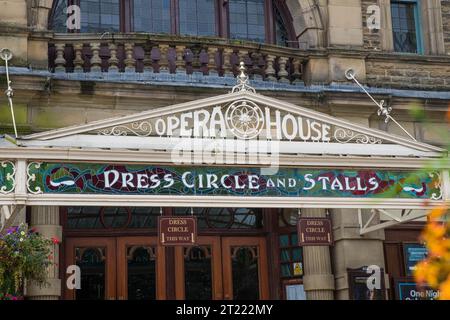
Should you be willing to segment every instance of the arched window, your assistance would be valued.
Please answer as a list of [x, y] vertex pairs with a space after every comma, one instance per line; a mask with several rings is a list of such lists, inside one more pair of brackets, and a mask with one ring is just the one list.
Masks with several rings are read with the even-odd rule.
[[[174, 34], [178, 35], [209, 36], [252, 41], [286, 46], [295, 45], [295, 37], [292, 26], [292, 20], [284, 0], [59, 0], [55, 0], [49, 21], [49, 29], [59, 32], [89, 32], [93, 33], [112, 32], [141, 32]], [[67, 14], [65, 8], [71, 5], [76, 5], [80, 7], [81, 17], [81, 30], [66, 30]]]

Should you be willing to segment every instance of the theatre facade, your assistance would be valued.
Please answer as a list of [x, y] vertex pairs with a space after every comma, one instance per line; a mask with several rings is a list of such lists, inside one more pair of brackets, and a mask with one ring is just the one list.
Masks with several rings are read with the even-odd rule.
[[[424, 216], [411, 210], [422, 211], [448, 200], [448, 172], [437, 169], [421, 169], [426, 161], [444, 156], [443, 149], [362, 126], [259, 94], [250, 85], [242, 64], [241, 73], [230, 93], [119, 117], [23, 136], [17, 140], [7, 136], [2, 142], [1, 205], [16, 211], [28, 206], [29, 222], [45, 234], [64, 239], [55, 252], [61, 264], [53, 270], [50, 288], [28, 288], [28, 294], [46, 294], [67, 299], [206, 299], [333, 298], [338, 283], [334, 277], [330, 245], [337, 251], [341, 239], [336, 226], [345, 228], [343, 221], [359, 221], [359, 231], [354, 237], [353, 255], [360, 267], [358, 279], [364, 279], [365, 267], [376, 265], [384, 269], [384, 251], [372, 251], [374, 233], [383, 228], [378, 209], [398, 222]], [[350, 279], [351, 271], [346, 269], [347, 285], [360, 294], [367, 283]], [[303, 237], [328, 232], [328, 243], [319, 245]], [[297, 221], [304, 218], [309, 226], [298, 232]], [[325, 231], [317, 218], [328, 220], [332, 226]], [[385, 283], [376, 294], [386, 297]], [[403, 213], [398, 217], [388, 211], [401, 209]], [[80, 280], [72, 279], [72, 271], [80, 273]], [[169, 218], [167, 227], [161, 224], [161, 218]]]
[[[212, 34], [186, 30], [183, 0], [171, 1], [169, 31], [140, 29], [150, 28], [136, 12], [147, 9], [143, 1], [69, 1], [91, 13], [75, 31], [62, 27], [66, 1], [44, 1], [26, 5], [6, 1], [9, 10], [0, 13], [0, 40], [12, 53], [9, 69], [18, 134], [14, 136], [8, 100], [0, 101], [0, 166], [1, 231], [24, 222], [46, 236], [62, 240], [52, 248], [56, 263], [48, 269], [48, 285], [41, 287], [28, 283], [25, 295], [30, 299], [107, 300], [198, 299], [259, 299], [314, 300], [416, 299], [423, 295], [430, 299], [439, 294], [431, 290], [417, 292], [412, 276], [414, 265], [428, 254], [420, 238], [428, 209], [450, 204], [450, 182], [445, 136], [449, 129], [445, 117], [450, 99], [450, 48], [446, 32], [450, 29], [450, 5], [445, 1], [423, 1], [419, 8], [426, 11], [420, 43], [407, 41], [393, 31], [402, 14], [419, 19], [412, 1], [318, 1], [313, 7], [306, 1], [205, 1], [203, 10], [215, 2]], [[375, 32], [365, 24], [368, 5], [380, 4], [386, 26]], [[246, 23], [234, 17], [243, 2]], [[119, 9], [101, 13], [103, 2]], [[344, 11], [350, 14], [344, 22], [335, 17]], [[249, 21], [259, 16], [257, 29]], [[439, 21], [440, 27], [433, 30], [431, 21]]]

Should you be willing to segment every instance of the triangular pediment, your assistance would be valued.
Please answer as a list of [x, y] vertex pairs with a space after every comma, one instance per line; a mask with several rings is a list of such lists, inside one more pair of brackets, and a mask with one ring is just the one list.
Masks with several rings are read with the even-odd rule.
[[168, 148], [169, 143], [175, 144], [183, 139], [202, 140], [232, 140], [239, 144], [242, 141], [277, 141], [286, 153], [311, 153], [315, 154], [404, 156], [433, 157], [442, 155], [443, 149], [393, 134], [352, 123], [348, 121], [249, 91], [245, 90], [213, 97], [159, 108], [125, 116], [117, 117], [25, 136], [19, 139], [19, 144], [25, 146], [42, 146], [146, 149]]

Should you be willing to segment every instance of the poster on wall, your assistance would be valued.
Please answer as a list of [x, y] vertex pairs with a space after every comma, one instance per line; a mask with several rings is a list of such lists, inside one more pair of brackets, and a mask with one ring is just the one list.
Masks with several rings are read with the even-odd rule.
[[355, 269], [347, 269], [348, 274], [349, 290], [349, 298], [352, 300], [386, 300], [384, 278], [384, 273], [383, 269], [380, 269], [379, 277], [380, 281], [379, 280], [380, 288], [378, 289], [371, 289], [369, 283], [372, 279], [368, 279], [373, 276], [373, 273], [369, 271], [367, 266]]
[[413, 278], [400, 278], [394, 279], [395, 285], [395, 292], [397, 300], [437, 300], [439, 296], [439, 292], [429, 287], [418, 287]]
[[415, 267], [417, 263], [423, 260], [427, 257], [428, 253], [428, 252], [427, 248], [423, 245], [418, 243], [409, 243], [403, 245], [404, 252], [405, 266], [406, 274], [409, 278], [409, 276], [413, 276], [413, 273], [416, 267]]
[[304, 290], [304, 285], [302, 284], [289, 284], [285, 286], [286, 294], [286, 300], [307, 300], [306, 298], [306, 294]]

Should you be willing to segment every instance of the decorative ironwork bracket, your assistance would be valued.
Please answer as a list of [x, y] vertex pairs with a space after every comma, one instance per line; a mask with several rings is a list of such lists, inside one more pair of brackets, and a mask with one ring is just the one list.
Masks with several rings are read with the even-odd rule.
[[17, 129], [14, 112], [12, 99], [13, 97], [13, 90], [11, 86], [11, 82], [9, 78], [9, 69], [8, 62], [12, 57], [13, 56], [10, 50], [6, 48], [2, 48], [0, 51], [0, 58], [5, 61], [5, 65], [7, 82], [7, 88], [5, 92], [6, 97], [7, 96], [9, 103], [11, 111], [12, 118], [15, 135], [16, 139], [18, 136]]
[[349, 81], [353, 80], [366, 94], [377, 106], [379, 108], [377, 114], [385, 118], [385, 123], [387, 123], [391, 120], [392, 121], [404, 132], [408, 135], [408, 137], [415, 141], [417, 141], [403, 126], [394, 119], [391, 115], [392, 108], [387, 106], [384, 100], [380, 100], [380, 102], [374, 99], [372, 95], [362, 86], [360, 82], [356, 79], [354, 70], [352, 69], [347, 69], [345, 72], [345, 76]]
[[[426, 216], [428, 211], [424, 210], [414, 211], [411, 209], [404, 209], [399, 213], [395, 213], [381, 209], [372, 209], [371, 214], [368, 220], [364, 224], [363, 221], [362, 210], [358, 208], [358, 218], [360, 230], [360, 235], [364, 235], [369, 233], [383, 229], [406, 222], [418, 219]], [[393, 220], [383, 222], [379, 221], [381, 213], [391, 218]], [[377, 216], [379, 223], [372, 223]]]

